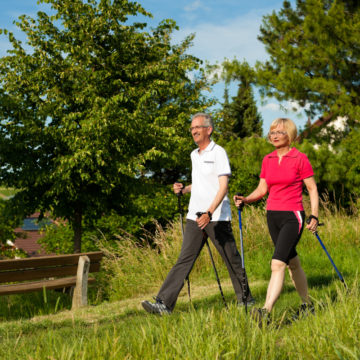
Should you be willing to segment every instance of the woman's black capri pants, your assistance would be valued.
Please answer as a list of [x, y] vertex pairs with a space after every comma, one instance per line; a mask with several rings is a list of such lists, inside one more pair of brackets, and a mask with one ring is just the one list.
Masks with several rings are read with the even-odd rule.
[[274, 253], [272, 259], [280, 260], [288, 264], [291, 259], [297, 256], [296, 247], [300, 239], [304, 226], [305, 215], [304, 211], [277, 211], [267, 210], [267, 221], [270, 234], [275, 247]]

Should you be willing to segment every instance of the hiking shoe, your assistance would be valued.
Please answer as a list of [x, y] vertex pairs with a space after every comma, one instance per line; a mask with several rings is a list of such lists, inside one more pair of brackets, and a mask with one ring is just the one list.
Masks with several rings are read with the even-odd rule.
[[292, 317], [292, 320], [297, 320], [300, 318], [302, 318], [315, 313], [315, 309], [313, 305], [314, 304], [311, 304], [303, 303], [295, 313]]
[[[251, 307], [255, 305], [255, 301], [256, 302], [254, 298], [252, 298], [246, 302], [246, 305], [247, 307]], [[238, 307], [242, 307], [245, 306], [245, 304], [242, 300], [241, 302], [238, 301], [237, 305]]]
[[150, 301], [144, 301], [141, 303], [144, 309], [148, 312], [154, 314], [164, 315], [165, 314], [171, 314], [171, 310], [165, 305], [161, 299], [157, 298], [155, 298], [155, 303], [151, 303]]
[[261, 328], [265, 323], [265, 325], [269, 325], [270, 321], [270, 314], [266, 309], [262, 308], [252, 308], [250, 311], [250, 315], [253, 320], [259, 324], [257, 325]]

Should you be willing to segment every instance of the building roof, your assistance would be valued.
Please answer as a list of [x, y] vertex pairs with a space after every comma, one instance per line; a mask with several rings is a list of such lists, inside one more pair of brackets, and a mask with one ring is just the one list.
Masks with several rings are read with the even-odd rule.
[[16, 247], [23, 250], [31, 257], [45, 255], [46, 253], [41, 247], [41, 246], [37, 241], [45, 235], [41, 230], [47, 225], [48, 225], [54, 222], [49, 219], [45, 218], [38, 222], [38, 218], [41, 213], [35, 213], [30, 216], [24, 219], [22, 226], [15, 229], [14, 230], [18, 235], [14, 242]]
[[308, 122], [308, 128], [305, 130], [300, 134], [299, 134], [295, 140], [295, 142], [301, 142], [302, 140], [310, 135], [311, 131], [317, 128], [324, 126], [332, 120], [333, 116], [334, 115], [330, 114], [329, 115], [318, 118], [315, 122], [311, 124], [310, 119]]
[[51, 220], [47, 219], [42, 219], [39, 223], [37, 217], [28, 217], [23, 220], [23, 225], [22, 223], [21, 229], [25, 231], [40, 231], [45, 228], [46, 225], [50, 225], [52, 222]]
[[[25, 251], [30, 257], [41, 256], [46, 254], [46, 253], [41, 247], [41, 246], [38, 242], [38, 240], [44, 236], [44, 234], [42, 234], [38, 231], [25, 231], [25, 238], [19, 237], [15, 239], [14, 243], [16, 247]], [[20, 228], [16, 229], [15, 230], [15, 231], [19, 229], [20, 230], [22, 229]]]

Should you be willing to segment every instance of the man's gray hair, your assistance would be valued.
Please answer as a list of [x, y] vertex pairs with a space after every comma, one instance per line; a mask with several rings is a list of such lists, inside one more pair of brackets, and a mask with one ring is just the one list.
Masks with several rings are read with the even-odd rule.
[[211, 127], [214, 131], [214, 125], [213, 120], [209, 114], [199, 112], [193, 115], [191, 120], [193, 120], [198, 117], [203, 117], [204, 119], [204, 125]]

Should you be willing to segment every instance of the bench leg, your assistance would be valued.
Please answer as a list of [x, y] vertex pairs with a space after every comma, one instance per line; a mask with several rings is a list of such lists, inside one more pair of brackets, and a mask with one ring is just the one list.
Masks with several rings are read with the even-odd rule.
[[87, 297], [88, 281], [88, 277], [90, 265], [90, 260], [88, 256], [80, 256], [78, 264], [77, 275], [76, 286], [74, 290], [72, 302], [72, 308], [73, 310], [87, 305]]

